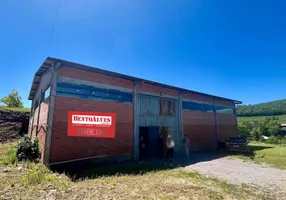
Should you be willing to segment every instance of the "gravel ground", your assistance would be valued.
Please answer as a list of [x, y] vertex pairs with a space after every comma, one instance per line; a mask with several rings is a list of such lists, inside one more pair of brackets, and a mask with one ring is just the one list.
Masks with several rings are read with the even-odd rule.
[[188, 170], [193, 170], [203, 175], [214, 177], [219, 179], [224, 180], [232, 184], [246, 184], [258, 187], [264, 191], [278, 194], [282, 199], [286, 199], [286, 170], [282, 170], [271, 167], [267, 165], [262, 165], [244, 161], [239, 159], [232, 159], [225, 157], [219, 158], [208, 161], [204, 161], [195, 163], [185, 167]]

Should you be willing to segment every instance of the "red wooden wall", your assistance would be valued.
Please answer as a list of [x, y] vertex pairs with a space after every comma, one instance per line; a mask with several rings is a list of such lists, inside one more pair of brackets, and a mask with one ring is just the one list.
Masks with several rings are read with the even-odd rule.
[[190, 150], [212, 149], [216, 148], [217, 146], [216, 133], [215, 122], [214, 113], [210, 112], [204, 112], [187, 110], [183, 110], [183, 130], [185, 135], [190, 141]]
[[[40, 107], [39, 106], [35, 109], [34, 115], [34, 119], [32, 137], [34, 138], [36, 137], [36, 133], [38, 133], [39, 146], [41, 153], [41, 160], [43, 160], [45, 144], [47, 127], [48, 112], [49, 106], [49, 99], [47, 99], [43, 102], [42, 102]], [[40, 108], [40, 113], [39, 119], [38, 130], [37, 129], [37, 121], [39, 109]]]
[[[118, 103], [114, 102], [109, 102], [63, 97], [57, 96], [55, 102], [55, 109], [54, 113], [52, 134], [50, 158], [50, 163], [98, 156], [118, 157], [121, 156], [132, 156], [133, 148], [133, 105], [131, 104]], [[112, 112], [116, 113], [116, 126], [115, 139], [99, 138], [71, 137], [67, 137], [68, 115], [68, 111], [97, 112]]]

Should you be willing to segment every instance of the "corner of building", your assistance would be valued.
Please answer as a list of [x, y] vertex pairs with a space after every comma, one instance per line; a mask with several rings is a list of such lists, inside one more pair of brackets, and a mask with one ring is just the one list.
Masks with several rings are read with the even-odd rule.
[[47, 131], [45, 141], [43, 161], [44, 164], [48, 165], [49, 163], [50, 153], [51, 145], [51, 141], [52, 129], [54, 112], [55, 102], [56, 91], [57, 77], [57, 71], [61, 64], [59, 63], [61, 62], [57, 62], [54, 66], [54, 63], [51, 67], [52, 77], [50, 85], [51, 88], [50, 93], [49, 106], [47, 124]]

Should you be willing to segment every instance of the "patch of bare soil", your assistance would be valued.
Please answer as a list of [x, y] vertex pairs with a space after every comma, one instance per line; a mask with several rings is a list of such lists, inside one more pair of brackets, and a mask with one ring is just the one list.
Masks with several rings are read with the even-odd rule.
[[3, 142], [12, 141], [20, 137], [24, 134], [27, 133], [28, 129], [29, 117], [29, 113], [25, 112], [21, 112], [5, 111], [0, 110], [0, 142]]

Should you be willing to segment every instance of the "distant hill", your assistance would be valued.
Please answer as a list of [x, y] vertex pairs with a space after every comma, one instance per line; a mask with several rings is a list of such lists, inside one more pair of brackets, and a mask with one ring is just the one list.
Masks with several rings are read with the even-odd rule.
[[[262, 122], [265, 120], [266, 116], [246, 116], [242, 117], [238, 117], [237, 119], [239, 123], [246, 122], [251, 122], [255, 121]], [[279, 122], [282, 124], [286, 124], [286, 115], [275, 115], [279, 118]]]
[[286, 99], [282, 99], [284, 100], [280, 100], [263, 103], [251, 105], [242, 105], [237, 107], [237, 115], [242, 117], [243, 116], [266, 116], [281, 115], [285, 115], [286, 113]]

